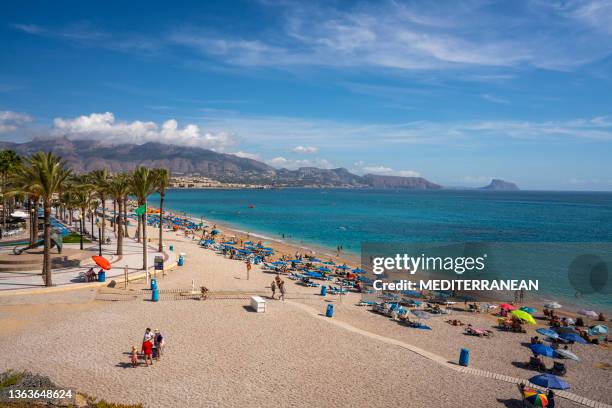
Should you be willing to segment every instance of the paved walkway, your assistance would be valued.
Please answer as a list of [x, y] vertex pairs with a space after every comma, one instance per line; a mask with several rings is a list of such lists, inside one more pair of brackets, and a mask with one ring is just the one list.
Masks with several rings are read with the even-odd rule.
[[[142, 245], [131, 238], [124, 238], [123, 245], [124, 256], [118, 256], [114, 254], [116, 249], [116, 242], [113, 238], [113, 233], [111, 229], [106, 235], [112, 239], [111, 243], [102, 247], [102, 255], [111, 262], [112, 268], [106, 274], [106, 284], [114, 279], [122, 283], [124, 279], [124, 268], [128, 266], [128, 277], [132, 279], [144, 273], [142, 262]], [[0, 272], [0, 296], [4, 294], [17, 294], [16, 290], [28, 290], [45, 288], [41, 272], [37, 271], [25, 272]], [[81, 266], [53, 269], [53, 288], [73, 288], [84, 287], [92, 284], [82, 282], [79, 278], [79, 274], [86, 271], [93, 266], [98, 269], [89, 256], [88, 259], [81, 262]], [[171, 250], [161, 253], [149, 245], [147, 268], [153, 268], [155, 255], [161, 255], [165, 257], [164, 266], [175, 264], [176, 256]], [[98, 255], [98, 242], [87, 243], [83, 249], [92, 255]], [[65, 248], [79, 249], [79, 244], [64, 244]]]
[[[327, 318], [315, 309], [305, 304], [291, 301], [287, 301], [287, 303], [297, 307], [317, 318], [338, 326], [344, 329], [379, 341], [406, 349], [432, 361], [449, 369], [464, 373], [493, 379], [509, 383], [518, 384], [523, 383], [531, 387], [542, 389], [541, 387], [530, 383], [527, 380], [463, 366], [450, 362], [443, 357], [405, 342], [373, 333], [356, 327], [350, 324], [334, 318]], [[601, 402], [591, 400], [569, 392], [561, 390], [555, 390], [555, 395], [557, 396], [588, 407], [595, 408], [612, 408], [612, 406]]]

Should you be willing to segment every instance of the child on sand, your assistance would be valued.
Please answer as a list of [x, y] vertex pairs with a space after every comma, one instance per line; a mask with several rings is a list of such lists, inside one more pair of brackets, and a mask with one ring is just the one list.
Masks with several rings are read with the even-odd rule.
[[274, 279], [271, 284], [272, 298], [273, 299], [275, 299], [276, 286], [276, 282]]
[[130, 358], [132, 367], [137, 367], [138, 363], [138, 358], [137, 349], [135, 345], [133, 345], [132, 348]]
[[280, 298], [283, 302], [285, 299], [285, 282], [282, 280], [281, 279], [279, 285], [280, 295], [281, 293]]

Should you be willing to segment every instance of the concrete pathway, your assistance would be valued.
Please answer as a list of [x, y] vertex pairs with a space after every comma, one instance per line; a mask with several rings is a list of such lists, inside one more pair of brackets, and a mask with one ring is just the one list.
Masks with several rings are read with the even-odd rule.
[[[102, 246], [102, 255], [111, 262], [112, 268], [106, 274], [106, 285], [113, 279], [119, 283], [124, 281], [124, 270], [127, 265], [129, 280], [145, 273], [142, 267], [142, 245], [131, 238], [124, 238], [123, 245], [123, 256], [115, 256], [116, 244], [112, 230], [106, 233], [111, 239], [111, 243]], [[83, 249], [91, 254], [87, 259], [81, 262], [80, 266], [53, 269], [53, 288], [80, 288], [88, 286], [98, 286], [102, 283], [84, 283], [79, 278], [79, 274], [86, 271], [93, 266], [96, 270], [100, 270], [89, 257], [98, 255], [98, 242], [92, 242], [85, 245]], [[42, 275], [39, 270], [28, 272], [0, 272], [0, 296], [7, 294], [18, 294], [35, 289], [49, 289], [44, 286]], [[155, 256], [160, 255], [164, 256], [164, 268], [174, 264], [178, 255], [171, 251], [160, 253], [149, 244], [147, 268], [153, 268]], [[65, 248], [79, 249], [79, 244], [64, 244]]]

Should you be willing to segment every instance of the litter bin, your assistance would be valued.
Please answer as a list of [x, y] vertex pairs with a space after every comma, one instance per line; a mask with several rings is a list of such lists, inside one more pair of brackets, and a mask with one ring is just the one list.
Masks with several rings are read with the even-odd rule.
[[98, 281], [101, 282], [105, 282], [105, 271], [101, 270], [98, 274]]
[[151, 286], [151, 290], [159, 289], [158, 288], [156, 279], [151, 279], [150, 286]]
[[159, 293], [157, 288], [156, 288], [152, 290], [152, 301], [155, 302], [159, 301]]
[[170, 245], [169, 248], [170, 251], [174, 251], [174, 246], [172, 245]]
[[326, 296], [327, 292], [327, 286], [323, 285], [321, 287], [320, 295], [322, 296]]
[[333, 304], [328, 304], [327, 307], [326, 313], [326, 317], [333, 317]]
[[179, 256], [177, 264], [179, 265], [177, 266], [183, 266], [184, 264], [184, 258], [183, 256]]
[[470, 355], [469, 349], [463, 348], [462, 348], [460, 352], [459, 363], [459, 365], [467, 367], [469, 364], [469, 353]]

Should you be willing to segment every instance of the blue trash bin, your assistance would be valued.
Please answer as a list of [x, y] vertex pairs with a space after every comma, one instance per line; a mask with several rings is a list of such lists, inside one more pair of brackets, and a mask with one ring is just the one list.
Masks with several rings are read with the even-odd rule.
[[460, 352], [459, 363], [462, 367], [463, 366], [467, 367], [469, 364], [469, 350], [470, 349], [462, 348]]
[[327, 307], [326, 313], [326, 317], [333, 317], [333, 304], [328, 304]]
[[326, 296], [327, 292], [327, 286], [323, 285], [321, 287], [320, 295], [322, 296]]
[[170, 251], [173, 251], [174, 250], [174, 246], [172, 245], [170, 245], [169, 248]]
[[156, 279], [151, 279], [151, 284], [150, 282], [151, 290], [157, 289], [158, 288]]
[[152, 301], [155, 302], [159, 301], [159, 293], [157, 288], [156, 288], [152, 290]]
[[98, 273], [98, 281], [101, 282], [105, 282], [105, 270], [104, 272], [103, 270]]
[[183, 266], [184, 264], [184, 260], [183, 256], [179, 256], [177, 264], [179, 265], [177, 266]]

